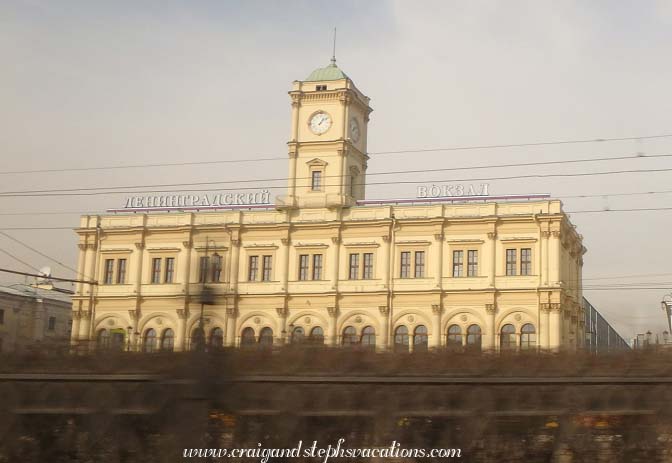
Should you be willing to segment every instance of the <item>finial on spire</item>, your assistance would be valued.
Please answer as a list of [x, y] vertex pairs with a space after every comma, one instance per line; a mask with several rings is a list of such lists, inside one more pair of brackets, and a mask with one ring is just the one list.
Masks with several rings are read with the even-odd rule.
[[336, 47], [336, 27], [334, 27], [333, 40], [333, 46], [332, 53], [331, 64], [335, 66], [336, 64], [336, 59], [335, 55]]

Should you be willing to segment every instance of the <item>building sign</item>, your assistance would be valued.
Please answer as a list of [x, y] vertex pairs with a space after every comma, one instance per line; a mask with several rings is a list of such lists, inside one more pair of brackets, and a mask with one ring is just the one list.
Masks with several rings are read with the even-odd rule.
[[481, 184], [447, 184], [439, 185], [435, 184], [427, 185], [421, 185], [417, 187], [417, 198], [449, 198], [489, 196], [489, 183], [483, 183]]
[[269, 205], [271, 196], [270, 191], [265, 189], [260, 191], [245, 193], [230, 193], [216, 194], [212, 193], [199, 195], [195, 194], [178, 194], [151, 196], [135, 196], [127, 198], [123, 210], [150, 209], [187, 209], [210, 208], [233, 206], [256, 205]]

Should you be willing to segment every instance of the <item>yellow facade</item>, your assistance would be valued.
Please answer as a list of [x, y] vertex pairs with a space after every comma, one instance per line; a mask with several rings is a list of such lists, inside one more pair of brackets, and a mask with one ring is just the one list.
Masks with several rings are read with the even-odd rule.
[[[83, 216], [77, 231], [80, 241], [79, 271], [101, 283], [95, 287], [80, 283], [73, 299], [73, 342], [115, 343], [130, 349], [152, 350], [161, 346], [182, 350], [194, 347], [198, 327], [204, 330], [207, 344], [233, 346], [244, 344], [281, 344], [307, 338], [333, 346], [352, 343], [374, 344], [377, 350], [417, 350], [463, 344], [488, 350], [503, 347], [556, 349], [579, 347], [583, 341], [581, 273], [584, 246], [557, 200], [364, 206], [355, 202], [364, 199], [367, 163], [366, 138], [370, 109], [368, 100], [333, 63], [318, 73], [319, 80], [296, 81], [291, 92], [292, 111], [287, 192], [266, 209]], [[204, 290], [213, 296], [202, 304]]]

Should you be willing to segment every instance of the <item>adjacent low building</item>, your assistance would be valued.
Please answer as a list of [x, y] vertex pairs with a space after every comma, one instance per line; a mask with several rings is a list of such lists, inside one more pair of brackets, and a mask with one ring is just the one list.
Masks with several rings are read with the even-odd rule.
[[0, 286], [0, 352], [13, 352], [44, 348], [67, 347], [71, 335], [72, 313], [72, 306], [71, 295], [55, 288], [51, 284], [35, 285], [15, 284], [8, 286]]
[[361, 345], [379, 350], [413, 351], [449, 347], [483, 349], [573, 349], [583, 345], [585, 332], [581, 285], [584, 245], [558, 200], [536, 199], [419, 200], [414, 203], [365, 200], [369, 101], [334, 63], [313, 72], [305, 81], [295, 81], [290, 92], [292, 111], [287, 191], [272, 204], [258, 204], [266, 193], [134, 198], [126, 203], [134, 212], [83, 216], [76, 231], [79, 239], [79, 275], [89, 275], [98, 285], [78, 284], [73, 301], [73, 342], [147, 351], [189, 349], [198, 346], [272, 346], [296, 341], [337, 346]]

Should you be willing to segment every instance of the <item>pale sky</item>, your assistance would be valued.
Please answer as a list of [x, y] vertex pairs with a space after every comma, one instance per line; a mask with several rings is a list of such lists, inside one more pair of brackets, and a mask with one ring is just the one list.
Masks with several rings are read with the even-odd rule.
[[[0, 4], [0, 171], [286, 156], [290, 119], [289, 91], [292, 82], [329, 63], [333, 26], [338, 28], [337, 63], [371, 99], [373, 110], [369, 127], [370, 152], [394, 150], [672, 134], [672, 1], [371, 1], [311, 2], [131, 1], [5, 1]], [[626, 339], [647, 330], [660, 333], [666, 326], [659, 300], [672, 290], [672, 210], [640, 212], [575, 213], [570, 215], [585, 243], [584, 285], [618, 285], [616, 290], [584, 290], [584, 294]], [[286, 173], [286, 160], [269, 162], [61, 173], [0, 175], [0, 191], [185, 182], [229, 181], [273, 177]], [[399, 155], [371, 156], [369, 172], [618, 156], [672, 153], [672, 137], [652, 140]], [[569, 198], [565, 196], [672, 190], [672, 172], [490, 182], [492, 194], [550, 193], [563, 200], [565, 211], [670, 207], [671, 194]], [[0, 197], [0, 214], [28, 213], [32, 215], [0, 215], [0, 227], [77, 227], [79, 213], [122, 207], [127, 194], [80, 197]], [[672, 158], [640, 159], [557, 166], [496, 169], [405, 176], [421, 183], [458, 178], [543, 173], [672, 168]], [[67, 230], [8, 232], [71, 267], [76, 267], [76, 234]], [[37, 268], [50, 264], [54, 274], [69, 277], [72, 273], [0, 235], [0, 247]], [[367, 198], [415, 197], [415, 185], [369, 186]], [[667, 285], [667, 290], [625, 290], [623, 284]], [[32, 270], [0, 253], [0, 267]], [[18, 280], [0, 274], [0, 284]], [[640, 278], [602, 279], [643, 274]]]

